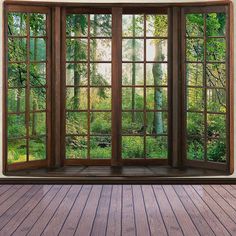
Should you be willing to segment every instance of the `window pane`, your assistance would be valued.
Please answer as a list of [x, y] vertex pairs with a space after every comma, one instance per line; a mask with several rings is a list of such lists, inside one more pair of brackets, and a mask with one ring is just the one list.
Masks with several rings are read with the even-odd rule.
[[144, 83], [144, 68], [143, 64], [139, 63], [123, 63], [122, 66], [122, 84], [125, 85], [143, 85]]
[[222, 137], [220, 138], [226, 137], [226, 117], [225, 115], [215, 114], [208, 114], [207, 117], [207, 125], [208, 131], [207, 129], [208, 137], [211, 138], [217, 138]]
[[111, 85], [111, 63], [90, 63], [90, 85], [95, 86], [104, 86]]
[[204, 158], [204, 139], [200, 138], [202, 137], [198, 137], [190, 138], [190, 136], [187, 140], [187, 159], [192, 160], [203, 160]]
[[8, 108], [8, 112], [24, 112], [25, 110], [25, 88], [18, 88], [16, 89], [8, 89], [8, 97], [7, 102]]
[[122, 60], [125, 61], [143, 61], [144, 55], [144, 40], [142, 39], [123, 39], [122, 42]]
[[203, 61], [204, 49], [204, 43], [203, 39], [186, 39], [186, 57], [187, 61]]
[[26, 34], [26, 14], [24, 13], [8, 13], [8, 35], [17, 36], [25, 36]]
[[168, 113], [166, 112], [148, 112], [146, 113], [147, 121], [147, 134], [156, 135], [163, 134], [167, 134], [168, 117]]
[[109, 88], [91, 88], [90, 91], [90, 109], [93, 110], [110, 110], [111, 108], [111, 89]]
[[32, 13], [30, 15], [30, 36], [45, 36], [46, 34], [46, 14]]
[[221, 162], [226, 162], [226, 139], [209, 139], [207, 145], [207, 159], [208, 161]]
[[69, 61], [86, 61], [87, 59], [87, 48], [88, 44], [87, 39], [66, 39], [66, 47], [67, 45], [66, 54], [66, 60]]
[[90, 42], [90, 60], [95, 61], [111, 61], [111, 40], [109, 39], [91, 39]]
[[151, 37], [167, 37], [168, 33], [168, 19], [167, 15], [147, 15], [146, 18], [146, 26], [147, 30], [146, 32], [146, 36]]
[[146, 109], [151, 110], [164, 110], [168, 109], [167, 91], [167, 88], [157, 87], [155, 88], [146, 88]]
[[193, 88], [187, 88], [187, 109], [197, 111], [202, 111], [204, 107], [204, 96], [203, 89]]
[[125, 134], [144, 134], [145, 130], [144, 123], [144, 113], [142, 112], [123, 112], [122, 115], [122, 133]]
[[90, 32], [91, 36], [98, 37], [111, 37], [112, 35], [112, 16], [109, 14], [91, 14], [90, 17]]
[[90, 133], [93, 134], [111, 134], [111, 113], [109, 112], [91, 112], [90, 115]]
[[79, 109], [83, 110], [88, 108], [88, 100], [87, 102], [88, 96], [88, 90], [87, 88], [83, 88], [75, 87], [73, 88], [67, 88], [66, 91], [66, 109], [70, 109], [79, 110]]
[[87, 76], [87, 64], [85, 63], [67, 63], [66, 66], [66, 85], [72, 85], [76, 86], [87, 85], [88, 81]]
[[207, 111], [216, 112], [226, 112], [226, 91], [223, 89], [207, 89]]
[[226, 87], [226, 68], [225, 64], [220, 64], [216, 63], [218, 64], [207, 64], [206, 69], [207, 86], [218, 87]]
[[21, 114], [19, 115], [8, 115], [8, 128], [7, 126], [8, 132], [8, 137], [10, 138], [25, 137], [26, 135], [25, 117], [25, 114]]
[[87, 158], [87, 137], [76, 136], [72, 136], [70, 137], [66, 137], [66, 159], [82, 159]]
[[38, 86], [45, 86], [46, 84], [46, 63], [37, 63], [33, 64], [30, 64], [30, 85], [31, 87]]
[[110, 159], [112, 154], [111, 151], [111, 137], [109, 136], [103, 136], [105, 137], [99, 136], [94, 136], [90, 137], [90, 158], [95, 159]]
[[46, 59], [46, 39], [42, 38], [31, 38], [30, 41], [30, 60], [33, 61], [45, 61]]
[[88, 16], [84, 14], [68, 14], [66, 17], [66, 35], [69, 36], [87, 36], [88, 32]]
[[151, 158], [149, 159], [156, 158], [162, 158], [167, 159], [168, 157], [168, 146], [167, 137], [148, 137], [150, 136], [146, 137], [146, 158]]
[[70, 134], [77, 135], [87, 134], [88, 132], [88, 116], [87, 112], [67, 112], [66, 115], [66, 134]]
[[47, 109], [46, 108], [46, 88], [33, 88], [31, 89], [30, 90], [30, 111], [43, 110]]
[[26, 154], [26, 140], [24, 139], [15, 139], [11, 140], [8, 140], [8, 155], [7, 160], [8, 164], [11, 164], [19, 162], [25, 162], [27, 157]]
[[133, 37], [144, 36], [144, 16], [142, 15], [122, 15], [122, 36], [125, 37]]
[[215, 39], [217, 38], [207, 39], [207, 61], [225, 61], [226, 59], [226, 43], [225, 39], [221, 38]]
[[199, 63], [187, 63], [186, 66], [186, 75], [187, 85], [190, 86], [203, 86], [203, 65]]
[[144, 101], [143, 88], [122, 88], [122, 109], [144, 109]]
[[26, 80], [26, 73], [27, 73], [26, 69], [26, 65], [24, 64], [8, 64], [8, 86], [11, 87], [20, 87], [25, 86]]
[[168, 79], [167, 64], [165, 63], [147, 63], [146, 66], [146, 85], [150, 85], [157, 86], [167, 85], [168, 83]]
[[144, 158], [144, 139], [143, 137], [131, 136], [123, 136], [122, 139], [122, 158]]
[[26, 39], [24, 38], [12, 38], [8, 39], [8, 57], [9, 61], [21, 62], [25, 62], [26, 60], [26, 54], [27, 56], [26, 49]]
[[46, 133], [46, 114], [45, 112], [41, 112], [39, 113], [31, 113], [30, 116], [29, 133], [30, 136], [45, 135]]
[[168, 49], [167, 51], [167, 40], [163, 39], [147, 39], [146, 42], [146, 60], [149, 61], [165, 61], [169, 60], [167, 58]]
[[225, 35], [226, 25], [226, 14], [224, 13], [210, 13], [206, 15], [206, 31], [208, 36], [223, 36]]
[[186, 17], [186, 36], [190, 37], [197, 36], [203, 37], [204, 31], [204, 18], [203, 14], [187, 14]]
[[204, 134], [205, 129], [204, 126], [204, 114], [202, 113], [198, 113], [188, 112], [187, 115], [187, 134], [190, 135], [194, 135], [203, 136]]
[[39, 160], [45, 160], [46, 158], [46, 138], [44, 137], [37, 137], [39, 138], [34, 138], [29, 140], [29, 159], [30, 161]]

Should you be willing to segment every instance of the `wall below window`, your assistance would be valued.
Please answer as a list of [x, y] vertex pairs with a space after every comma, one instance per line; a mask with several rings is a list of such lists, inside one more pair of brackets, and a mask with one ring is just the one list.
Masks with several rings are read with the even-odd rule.
[[[2, 173], [2, 119], [0, 119], [0, 151], [0, 178], [5, 177]], [[80, 0], [79, 2], [87, 3], [87, 2], [91, 3], [93, 2], [100, 3], [104, 3], [108, 2], [111, 3], [115, 3], [119, 2], [120, 3], [131, 2], [131, 1], [122, 0], [118, 1], [104, 1], [98, 0], [100, 1], [92, 0], [93, 1]], [[192, 2], [202, 2], [205, 0], [197, 0], [193, 1], [189, 0], [174, 0], [170, 1], [170, 0], [168, 2], [170, 3], [174, 3], [179, 2], [183, 3]], [[0, 0], [0, 25], [2, 25], [3, 4], [3, 0]], [[151, 3], [167, 3], [167, 2], [167, 1], [161, 0], [149, 0], [148, 2]], [[2, 82], [2, 72], [0, 75], [0, 96], [2, 99], [2, 89], [3, 91]], [[235, 68], [234, 72], [234, 76], [236, 79], [236, 50], [234, 50], [234, 59], [235, 57], [234, 64], [234, 68]], [[236, 96], [234, 96], [234, 110], [235, 114], [234, 116], [236, 119]], [[236, 23], [235, 23], [234, 24], [234, 43], [236, 46], [236, 36], [235, 38], [236, 30]], [[236, 17], [236, 0], [233, 0], [234, 6], [234, 14]], [[2, 55], [2, 50], [3, 46], [2, 44], [2, 40], [0, 40], [0, 55]], [[78, 4], [78, 1], [69, 1], [63, 0], [65, 1], [59, 0], [54, 1], [57, 2], [77, 2]], [[233, 175], [229, 176], [226, 176], [226, 178], [231, 178], [236, 177], [236, 170]], [[0, 102], [0, 115], [2, 118], [2, 102]], [[148, 1], [140, 0], [136, 0], [137, 3], [148, 3], [146, 2]], [[2, 39], [2, 27], [0, 27], [0, 39]], [[236, 133], [236, 122], [234, 122], [234, 126], [235, 128], [234, 133]], [[234, 89], [236, 92], [236, 82], [234, 82]], [[2, 69], [2, 60], [0, 60], [0, 66]], [[236, 137], [234, 141], [234, 146], [236, 147]], [[236, 148], [234, 150], [234, 155], [236, 158]], [[50, 1], [46, 0], [42, 0], [45, 2], [52, 2], [53, 0]], [[224, 176], [219, 176], [221, 177], [216, 177], [219, 178], [224, 178]], [[235, 163], [235, 168], [233, 169], [236, 169], [236, 160]], [[209, 2], [209, 0], [204, 1]], [[133, 4], [135, 2], [133, 1], [132, 1]], [[10, 178], [12, 177], [8, 177], [6, 178]]]

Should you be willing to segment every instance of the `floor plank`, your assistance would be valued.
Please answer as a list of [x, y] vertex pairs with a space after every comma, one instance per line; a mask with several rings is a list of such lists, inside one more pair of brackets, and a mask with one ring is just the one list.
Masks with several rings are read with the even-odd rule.
[[114, 236], [127, 235], [147, 236], [152, 235], [171, 236], [190, 235], [213, 236], [236, 235], [236, 185], [230, 185], [116, 185], [4, 185], [0, 187], [0, 235], [7, 236], [43, 235], [48, 236], [81, 235], [85, 236], [92, 235], [116, 235]]

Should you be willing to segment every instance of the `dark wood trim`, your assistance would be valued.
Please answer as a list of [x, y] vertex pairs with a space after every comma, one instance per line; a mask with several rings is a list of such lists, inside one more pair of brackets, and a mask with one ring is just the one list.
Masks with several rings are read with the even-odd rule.
[[40, 168], [47, 167], [47, 160], [36, 160], [34, 161], [22, 162], [11, 164], [7, 166], [7, 171], [12, 171], [19, 170], [37, 168], [35, 169]]

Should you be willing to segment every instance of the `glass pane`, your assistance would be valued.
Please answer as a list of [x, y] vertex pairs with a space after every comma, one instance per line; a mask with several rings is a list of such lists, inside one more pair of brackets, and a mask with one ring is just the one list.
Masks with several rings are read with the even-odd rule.
[[69, 36], [87, 36], [88, 32], [88, 16], [83, 14], [70, 14], [66, 16], [66, 35]]
[[88, 44], [87, 39], [67, 39], [66, 42], [67, 49], [66, 50], [66, 60], [69, 61], [86, 61], [87, 59], [87, 48]]
[[224, 13], [210, 13], [206, 15], [206, 32], [208, 36], [223, 36], [225, 35], [226, 25], [226, 14]]
[[199, 63], [187, 63], [186, 66], [186, 75], [187, 85], [190, 86], [203, 86], [203, 65]]
[[66, 134], [72, 134], [76, 135], [87, 134], [88, 132], [88, 116], [87, 112], [67, 112], [66, 115]]
[[33, 88], [31, 89], [30, 90], [30, 111], [43, 110], [47, 109], [46, 108], [46, 88]]
[[168, 155], [168, 146], [167, 137], [152, 137], [148, 136], [147, 138], [146, 136], [146, 158], [151, 158], [149, 159], [156, 158], [162, 158], [167, 159]]
[[90, 17], [90, 32], [91, 36], [96, 37], [111, 37], [112, 35], [112, 16], [109, 14], [91, 14]]
[[88, 100], [87, 102], [88, 96], [88, 89], [86, 88], [75, 87], [73, 88], [67, 88], [66, 91], [66, 109], [79, 110], [84, 110], [88, 108]]
[[143, 88], [122, 88], [122, 109], [144, 109], [144, 94]]
[[156, 135], [163, 134], [167, 134], [168, 118], [168, 113], [166, 112], [148, 112], [146, 113], [147, 125], [147, 134]]
[[37, 137], [39, 138], [34, 138], [29, 140], [29, 161], [40, 160], [45, 160], [46, 158], [46, 138], [44, 137]]
[[204, 43], [203, 39], [186, 39], [186, 60], [189, 61], [203, 61], [204, 51]]
[[15, 138], [22, 137], [26, 136], [25, 116], [25, 114], [22, 114], [18, 115], [8, 115], [8, 128], [7, 126], [8, 132], [8, 137], [11, 138]]
[[168, 83], [168, 79], [167, 64], [165, 63], [147, 63], [146, 66], [146, 84], [149, 85], [158, 86], [167, 85]]
[[90, 85], [95, 86], [104, 86], [111, 85], [111, 63], [90, 63]]
[[139, 63], [123, 63], [122, 66], [122, 84], [125, 85], [143, 85], [144, 83], [144, 68], [143, 64]]
[[203, 14], [186, 14], [186, 36], [189, 37], [195, 37], [195, 36], [199, 37], [203, 37], [204, 31], [204, 18]]
[[144, 16], [142, 15], [122, 15], [122, 36], [125, 37], [137, 37], [144, 36]]
[[225, 61], [226, 59], [226, 40], [222, 38], [212, 38], [207, 40], [207, 47], [206, 52], [207, 50], [207, 55], [206, 57], [207, 61]]
[[202, 111], [204, 107], [204, 96], [203, 89], [195, 88], [187, 88], [187, 109], [197, 111]]
[[90, 115], [90, 133], [93, 134], [111, 134], [111, 113], [109, 112], [91, 112]]
[[131, 136], [123, 136], [122, 139], [122, 158], [144, 158], [144, 139], [143, 137]]
[[45, 86], [46, 84], [46, 63], [37, 63], [33, 64], [30, 64], [30, 85], [31, 87], [38, 86]]
[[88, 81], [87, 76], [87, 64], [85, 63], [67, 63], [66, 66], [66, 85], [72, 85], [76, 86], [87, 85]]
[[205, 129], [204, 126], [204, 114], [202, 113], [198, 113], [188, 112], [187, 115], [187, 134], [190, 135], [194, 135], [203, 136], [204, 134]]
[[24, 64], [8, 64], [8, 86], [11, 87], [20, 87], [25, 86], [26, 82], [26, 73], [27, 73], [26, 69], [26, 65]]
[[204, 139], [200, 138], [201, 137], [197, 137], [191, 138], [189, 137], [187, 140], [187, 159], [190, 160], [204, 160]]
[[8, 35], [17, 36], [26, 36], [26, 14], [24, 13], [8, 13]]
[[207, 143], [207, 159], [208, 161], [221, 162], [226, 162], [226, 140], [224, 139], [209, 139]]
[[87, 137], [76, 136], [72, 136], [70, 137], [66, 137], [66, 159], [83, 159], [87, 158]]
[[15, 139], [11, 140], [8, 140], [8, 155], [7, 160], [8, 164], [11, 164], [19, 162], [25, 162], [27, 158], [26, 149], [26, 140], [24, 139]]
[[168, 109], [167, 91], [167, 88], [157, 87], [155, 88], [146, 88], [146, 109], [149, 110], [164, 110]]
[[143, 61], [144, 55], [144, 40], [142, 39], [123, 39], [122, 42], [122, 60], [125, 61]]
[[216, 63], [218, 64], [207, 64], [206, 69], [207, 86], [218, 87], [226, 87], [226, 68], [225, 64], [220, 64]]
[[90, 137], [90, 158], [95, 159], [110, 159], [112, 155], [111, 150], [111, 137], [109, 136], [103, 136], [105, 137], [99, 136], [94, 136]]
[[109, 39], [91, 39], [90, 42], [90, 60], [93, 61], [111, 61], [111, 40]]
[[144, 134], [145, 130], [144, 123], [144, 113], [142, 112], [123, 112], [122, 115], [122, 133], [125, 134]]
[[168, 19], [167, 15], [146, 15], [146, 29], [147, 27], [146, 36], [149, 37], [167, 37], [168, 33]]
[[111, 108], [111, 89], [109, 88], [91, 88], [90, 91], [90, 109], [93, 110], [110, 110]]
[[167, 58], [168, 49], [167, 51], [167, 40], [163, 39], [147, 39], [146, 42], [146, 60], [149, 61], [165, 61], [169, 60]]
[[22, 62], [26, 61], [26, 55], [27, 57], [26, 48], [26, 39], [24, 38], [9, 38], [8, 41], [8, 57], [9, 61]]
[[21, 112], [25, 111], [25, 88], [19, 88], [15, 89], [8, 89], [8, 98], [7, 100], [8, 112]]
[[32, 13], [30, 15], [30, 36], [45, 36], [46, 34], [46, 14]]
[[209, 138], [213, 138], [226, 137], [226, 117], [225, 115], [215, 114], [208, 114], [207, 117], [207, 126], [208, 132], [207, 130], [208, 136]]
[[31, 38], [30, 41], [30, 60], [33, 61], [45, 61], [46, 59], [46, 39], [42, 38]]
[[207, 89], [207, 111], [216, 112], [226, 112], [226, 91], [223, 89]]
[[46, 133], [46, 114], [45, 112], [42, 112], [38, 113], [31, 113], [30, 116], [29, 130], [29, 134], [30, 136], [45, 135]]

